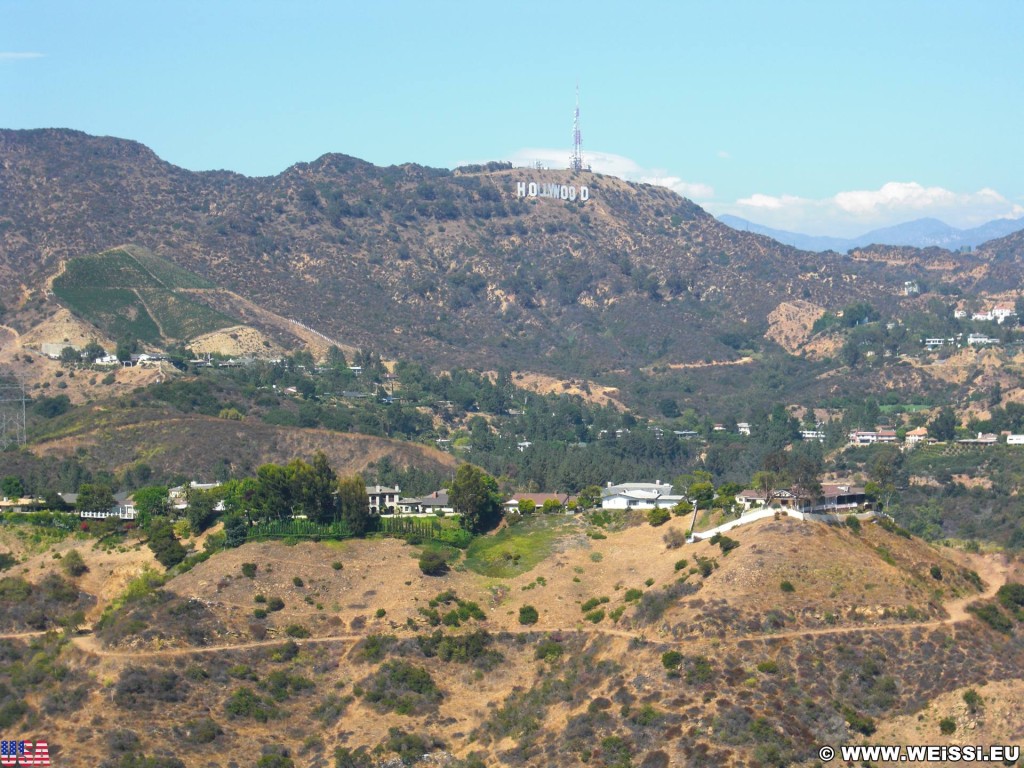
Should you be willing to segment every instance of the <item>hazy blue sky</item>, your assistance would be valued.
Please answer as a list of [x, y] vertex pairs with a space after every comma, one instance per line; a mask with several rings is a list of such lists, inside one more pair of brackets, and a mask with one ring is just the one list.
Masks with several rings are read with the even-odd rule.
[[569, 156], [575, 83], [580, 82], [584, 155], [597, 170], [669, 186], [716, 213], [729, 212], [769, 225], [819, 234], [853, 234], [898, 221], [933, 215], [959, 227], [1024, 213], [1024, 44], [1024, 4], [1020, 0], [840, 2], [450, 2], [366, 0], [362, 2], [110, 0], [0, 0], [0, 128], [66, 127], [141, 141], [169, 161], [193, 170], [225, 168], [251, 175], [269, 175], [327, 152], [342, 152], [384, 165], [412, 162], [444, 167], [496, 158], [563, 166]]

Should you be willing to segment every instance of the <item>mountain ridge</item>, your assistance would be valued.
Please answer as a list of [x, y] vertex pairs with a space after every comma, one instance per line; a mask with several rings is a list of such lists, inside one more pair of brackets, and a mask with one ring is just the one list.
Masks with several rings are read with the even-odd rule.
[[[630, 183], [600, 174], [520, 169], [446, 170], [410, 164], [382, 168], [338, 152], [295, 164], [276, 176], [251, 178], [227, 171], [192, 172], [171, 165], [137, 142], [52, 129], [0, 132], [0, 284], [8, 286], [3, 302], [22, 309], [46, 303], [41, 288], [63, 260], [131, 242], [271, 311], [299, 321], [349, 345], [379, 348], [384, 354], [478, 366], [512, 365], [535, 370], [593, 372], [656, 363], [736, 358], [736, 336], [760, 339], [771, 311], [794, 297], [834, 310], [859, 299], [894, 305], [906, 280], [925, 278], [997, 289], [1020, 283], [1016, 263], [992, 280], [991, 264], [975, 255], [926, 250], [901, 255], [900, 263], [801, 251], [756, 234], [735, 232], [698, 206], [665, 188]], [[518, 196], [520, 182], [589, 188], [587, 202]]]
[[1014, 219], [995, 219], [978, 226], [964, 229], [954, 227], [934, 218], [926, 217], [872, 230], [853, 238], [809, 235], [802, 233], [768, 227], [731, 214], [724, 214], [716, 218], [738, 231], [748, 231], [769, 236], [781, 243], [808, 250], [820, 251], [829, 250], [843, 252], [872, 245], [907, 246], [922, 248], [937, 246], [952, 250], [967, 247], [972, 248], [1024, 229], [1024, 218]]

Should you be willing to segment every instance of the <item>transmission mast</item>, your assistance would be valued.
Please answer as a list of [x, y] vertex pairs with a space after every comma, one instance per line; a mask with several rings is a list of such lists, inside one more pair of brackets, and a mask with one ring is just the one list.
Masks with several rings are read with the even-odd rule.
[[573, 125], [573, 148], [570, 160], [570, 170], [577, 172], [584, 170], [581, 146], [580, 115], [579, 96], [579, 87], [577, 82], [576, 89], [576, 102]]
[[0, 450], [7, 448], [11, 444], [24, 445], [26, 441], [26, 392], [23, 386], [8, 386], [0, 385]]

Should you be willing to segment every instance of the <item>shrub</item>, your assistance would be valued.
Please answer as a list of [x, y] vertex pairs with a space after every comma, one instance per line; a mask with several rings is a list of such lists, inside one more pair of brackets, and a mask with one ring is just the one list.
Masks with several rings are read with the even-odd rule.
[[303, 587], [304, 585], [304, 581], [300, 577], [296, 576], [292, 579], [294, 586], [299, 587]]
[[688, 559], [681, 559], [676, 562], [674, 566], [674, 570], [678, 572], [678, 571], [682, 570], [687, 567], [688, 563]]
[[253, 612], [253, 616], [257, 619], [265, 619], [268, 614], [267, 610], [262, 608], [256, 608]]
[[677, 670], [681, 665], [683, 658], [682, 654], [678, 651], [672, 650], [662, 654], [661, 660], [663, 665], [666, 670]]
[[535, 659], [549, 662], [553, 662], [562, 656], [564, 652], [564, 646], [559, 642], [552, 639], [547, 639], [540, 642], [535, 651]]
[[639, 600], [644, 594], [642, 590], [636, 588], [632, 588], [627, 590], [624, 596], [625, 602], [633, 602]]
[[842, 710], [842, 714], [848, 723], [851, 729], [868, 736], [872, 735], [876, 730], [875, 724], [872, 718], [861, 714], [851, 707], [843, 705]]
[[376, 706], [379, 711], [386, 712], [393, 711], [399, 714], [414, 714], [426, 712], [441, 699], [442, 695], [427, 670], [400, 660], [394, 660], [383, 663], [379, 670], [364, 683], [366, 701]]
[[249, 717], [261, 722], [266, 722], [271, 719], [276, 719], [281, 715], [280, 710], [272, 700], [262, 697], [250, 688], [242, 687], [234, 691], [225, 704], [225, 708], [228, 714], [234, 717]]
[[1009, 634], [1013, 627], [1011, 620], [1006, 617], [995, 604], [989, 603], [969, 606], [968, 610], [972, 612], [980, 619], [997, 631]]
[[303, 626], [298, 624], [290, 624], [285, 628], [284, 633], [288, 636], [294, 638], [308, 638], [310, 634], [309, 630]]
[[334, 570], [339, 571], [343, 569], [343, 564], [339, 561], [336, 561], [332, 562], [331, 566]]
[[686, 536], [684, 532], [676, 527], [666, 532], [663, 536], [663, 541], [665, 544], [667, 549], [675, 549], [683, 546], [686, 542]]
[[609, 599], [606, 595], [601, 597], [590, 598], [581, 605], [581, 611], [585, 613], [590, 611], [602, 604], [608, 603]]
[[648, 511], [647, 518], [650, 525], [655, 527], [665, 524], [671, 517], [671, 512], [666, 509], [656, 508]]
[[215, 721], [208, 717], [203, 717], [198, 720], [192, 721], [187, 721], [184, 726], [186, 740], [194, 744], [206, 744], [214, 741], [217, 737], [223, 733], [222, 729]]
[[606, 613], [604, 609], [598, 609], [589, 612], [584, 615], [584, 617], [586, 620], [596, 624], [602, 621], [605, 617]]
[[949, 735], [954, 734], [957, 728], [955, 719], [951, 717], [947, 717], [939, 720], [939, 726], [940, 732], [944, 735]]
[[996, 596], [1000, 604], [1009, 610], [1016, 611], [1024, 606], [1024, 584], [1010, 582], [1005, 584], [998, 589]]
[[313, 716], [327, 725], [332, 725], [343, 715], [347, 707], [352, 702], [353, 697], [349, 695], [345, 696], [339, 696], [335, 694], [331, 694], [324, 699], [320, 704], [313, 708], [312, 713]]
[[698, 656], [691, 659], [685, 676], [686, 682], [692, 685], [699, 685], [710, 681], [714, 675], [714, 671], [709, 659], [703, 656]]
[[183, 700], [187, 695], [190, 686], [172, 670], [129, 666], [122, 671], [115, 687], [113, 699], [115, 703], [122, 707], [131, 709], [140, 708], [151, 708], [153, 702], [175, 702]]
[[934, 564], [930, 567], [930, 574], [933, 579], [940, 581], [943, 579], [943, 574], [941, 569], [938, 565]]
[[424, 575], [433, 576], [442, 576], [448, 572], [449, 568], [447, 562], [441, 553], [434, 551], [425, 551], [421, 556], [419, 560], [419, 568]]
[[375, 617], [379, 619], [385, 617], [387, 613], [386, 609], [382, 608], [378, 608], [375, 613]]
[[717, 544], [724, 555], [736, 548], [741, 544], [739, 542], [729, 537], [722, 534], [714, 534], [709, 540], [711, 544]]
[[780, 584], [780, 588], [782, 592], [790, 593], [795, 592], [795, 587], [791, 582], [787, 580], [783, 580]]
[[246, 562], [241, 564], [241, 571], [244, 576], [248, 578], [254, 578], [257, 572], [258, 567], [256, 563]]
[[757, 666], [758, 671], [765, 674], [775, 674], [779, 671], [779, 667], [776, 661], [772, 660], [767, 660], [759, 663]]
[[969, 710], [973, 715], [983, 707], [983, 698], [974, 689], [970, 689], [963, 693], [963, 699]]
[[853, 515], [847, 515], [845, 522], [846, 526], [855, 534], [860, 534], [862, 529], [860, 519]]
[[267, 603], [267, 609], [270, 611], [278, 611], [282, 610], [285, 606], [284, 600], [279, 597], [275, 596], [270, 598]]
[[267, 600], [266, 596], [260, 593], [254, 596], [254, 602], [261, 604], [266, 604]]
[[524, 605], [519, 610], [519, 623], [525, 625], [531, 625], [537, 623], [539, 616], [538, 612], [535, 607], [528, 605]]
[[717, 566], [717, 562], [715, 560], [698, 556], [697, 559], [697, 567], [702, 577], [708, 577]]
[[89, 570], [79, 552], [75, 549], [70, 549], [63, 557], [61, 565], [64, 570], [69, 576], [76, 577], [80, 576]]

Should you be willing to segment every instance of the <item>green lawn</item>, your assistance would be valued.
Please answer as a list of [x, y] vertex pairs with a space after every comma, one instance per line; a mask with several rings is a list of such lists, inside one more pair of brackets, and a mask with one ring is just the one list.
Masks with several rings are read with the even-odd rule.
[[559, 537], [569, 532], [570, 523], [560, 515], [554, 516], [535, 515], [505, 529], [494, 535], [478, 537], [470, 545], [467, 551], [465, 564], [470, 570], [485, 576], [497, 578], [510, 578], [529, 571], [551, 553], [553, 545]]

